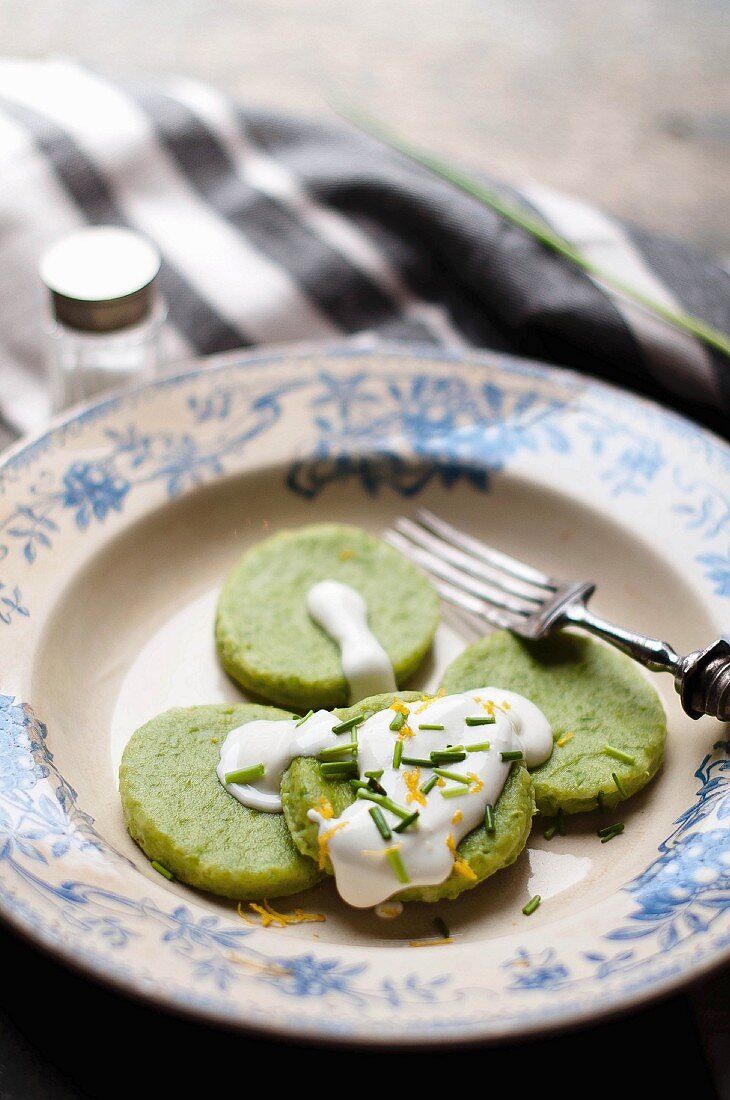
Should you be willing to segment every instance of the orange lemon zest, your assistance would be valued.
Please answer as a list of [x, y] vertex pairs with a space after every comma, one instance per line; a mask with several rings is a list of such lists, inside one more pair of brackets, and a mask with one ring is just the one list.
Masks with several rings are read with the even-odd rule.
[[438, 939], [418, 940], [409, 941], [409, 946], [414, 948], [427, 947], [432, 947], [450, 944], [453, 942], [451, 937], [446, 938], [442, 937]]
[[559, 739], [558, 739], [556, 743], [558, 747], [564, 747], [568, 743], [574, 738], [574, 732], [568, 732]]
[[470, 788], [470, 793], [478, 793], [484, 788], [484, 783], [474, 772], [467, 772], [467, 777], [472, 781], [472, 785]]
[[423, 806], [427, 805], [425, 796], [418, 788], [420, 776], [420, 768], [417, 767], [412, 770], [404, 770], [403, 776], [408, 792], [406, 796], [406, 805], [414, 802]]
[[472, 869], [465, 861], [459, 859], [454, 862], [454, 871], [458, 874], [470, 881], [476, 881], [478, 877], [476, 873]]
[[461, 810], [457, 809], [452, 818], [451, 824], [455, 825], [459, 824], [463, 819], [463, 814]]
[[348, 821], [342, 821], [337, 824], [318, 837], [318, 844], [319, 854], [318, 865], [320, 870], [324, 870], [326, 866], [326, 862], [328, 855], [328, 844], [330, 839], [341, 829], [345, 827]]
[[399, 699], [395, 699], [390, 706], [390, 708], [398, 713], [402, 714], [407, 717], [410, 712], [409, 708]]
[[330, 802], [326, 797], [322, 796], [313, 808], [325, 819], [328, 820], [334, 817], [334, 811]]

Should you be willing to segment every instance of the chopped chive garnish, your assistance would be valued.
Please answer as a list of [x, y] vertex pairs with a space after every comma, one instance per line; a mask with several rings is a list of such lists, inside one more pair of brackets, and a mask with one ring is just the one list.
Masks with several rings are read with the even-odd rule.
[[493, 716], [467, 716], [464, 723], [468, 726], [474, 726], [491, 725], [496, 723], [496, 718]]
[[360, 779], [350, 779], [349, 782], [351, 787], [356, 790], [361, 789], [367, 789], [369, 785], [368, 782]]
[[441, 790], [441, 796], [446, 799], [460, 797], [470, 793], [467, 787], [461, 786], [444, 789]]
[[323, 776], [331, 778], [356, 778], [358, 773], [358, 768], [356, 763], [352, 762], [338, 762], [326, 762], [320, 764], [320, 769]]
[[557, 830], [557, 824], [553, 821], [544, 831], [543, 835], [546, 840], [551, 840], [555, 834]]
[[305, 723], [315, 712], [311, 709], [295, 723], [295, 728], [297, 728]]
[[612, 777], [617, 789], [622, 797], [623, 799], [628, 797], [624, 787], [621, 781], [615, 772], [613, 772]]
[[628, 765], [635, 765], [636, 761], [634, 757], [609, 745], [604, 745], [603, 752], [613, 758]]
[[488, 802], [485, 807], [484, 821], [484, 825], [487, 833], [494, 833], [496, 829], [494, 811], [493, 806]]
[[467, 776], [440, 768], [435, 768], [434, 773], [438, 776], [469, 786], [471, 781]]
[[402, 713], [398, 712], [391, 721], [389, 727], [391, 731], [397, 732], [402, 728], [406, 720], [406, 716]]
[[377, 780], [381, 778], [383, 774], [384, 769], [380, 769], [376, 770], [372, 770], [364, 772], [365, 777], [369, 779], [371, 778]]
[[560, 836], [565, 836], [566, 834], [565, 814], [562, 806], [557, 810], [556, 821], [556, 827]]
[[333, 727], [331, 732], [338, 735], [354, 728], [365, 720], [363, 714], [358, 714], [344, 721]]
[[522, 909], [523, 914], [527, 916], [531, 915], [538, 907], [541, 901], [541, 895], [534, 895]]
[[610, 834], [617, 834], [624, 831], [624, 823], [618, 822], [611, 825], [606, 826], [598, 830], [597, 835], [600, 837], [604, 837]]
[[333, 746], [323, 750], [319, 753], [317, 758], [319, 761], [336, 760], [342, 754], [357, 754], [358, 749], [358, 745], [357, 741], [352, 741], [347, 744]]
[[169, 881], [173, 881], [175, 877], [174, 874], [156, 860], [152, 860], [151, 863], [152, 868]]
[[411, 811], [400, 806], [392, 800], [386, 795], [381, 795], [365, 789], [361, 789], [357, 791], [357, 798], [371, 801], [395, 814], [399, 818], [404, 819], [411, 816]]
[[599, 790], [596, 795], [599, 810], [602, 811], [605, 809], [604, 802], [604, 795], [602, 790]]
[[437, 750], [430, 753], [432, 764], [452, 763], [456, 763], [466, 759], [466, 754], [464, 751], [452, 750]]
[[394, 832], [399, 834], [402, 833], [417, 821], [420, 815], [419, 811], [415, 811], [406, 818], [402, 819], [398, 825], [394, 827]]
[[433, 923], [436, 929], [444, 939], [450, 939], [451, 935], [450, 931], [445, 921], [439, 915], [433, 919]]
[[372, 777], [368, 778], [367, 788], [370, 790], [378, 794], [383, 795], [387, 793], [385, 789], [379, 782], [379, 781]]
[[430, 731], [443, 731], [445, 728], [443, 724], [437, 724], [421, 723], [417, 726], [419, 730]]
[[422, 793], [427, 795], [431, 791], [438, 781], [438, 776], [434, 774], [429, 777], [428, 779], [419, 789]]
[[399, 882], [407, 885], [411, 881], [408, 875], [400, 855], [399, 850], [392, 849], [387, 852], [387, 858], [394, 873]]
[[601, 838], [601, 843], [603, 844], [608, 842], [623, 832], [623, 829], [617, 829], [612, 832]]
[[390, 828], [381, 810], [378, 806], [373, 806], [369, 808], [369, 813], [375, 824], [382, 838], [385, 840], [391, 839], [392, 835]]
[[502, 761], [510, 761], [519, 760], [523, 759], [523, 752], [520, 750], [511, 750], [509, 751], [502, 751], [500, 754]]
[[491, 747], [489, 741], [482, 741], [484, 742], [473, 743], [465, 746], [465, 750], [468, 752], [488, 751]]
[[402, 756], [402, 763], [408, 765], [416, 767], [432, 767], [432, 760], [430, 759], [406, 756]]
[[392, 767], [398, 769], [400, 766], [403, 754], [403, 740], [397, 740], [394, 746], [392, 760]]
[[265, 772], [265, 767], [263, 763], [258, 764], [245, 768], [229, 772], [225, 774], [225, 784], [248, 784], [253, 780], [264, 776]]

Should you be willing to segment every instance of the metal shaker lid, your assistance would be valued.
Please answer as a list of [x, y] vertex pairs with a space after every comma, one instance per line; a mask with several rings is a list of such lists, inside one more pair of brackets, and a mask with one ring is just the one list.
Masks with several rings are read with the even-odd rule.
[[146, 238], [133, 230], [112, 226], [86, 227], [67, 235], [47, 250], [40, 260], [40, 276], [50, 292], [55, 316], [61, 323], [76, 329], [93, 332], [111, 331], [127, 327], [143, 320], [149, 314], [153, 300], [153, 284], [161, 264], [161, 256], [157, 248]]

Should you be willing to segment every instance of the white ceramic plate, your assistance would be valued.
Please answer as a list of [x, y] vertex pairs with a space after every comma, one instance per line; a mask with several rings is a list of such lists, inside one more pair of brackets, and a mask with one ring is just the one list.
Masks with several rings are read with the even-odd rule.
[[[6, 456], [0, 472], [0, 912], [19, 929], [87, 973], [153, 1001], [215, 1020], [299, 1038], [369, 1043], [487, 1040], [586, 1022], [676, 988], [719, 964], [730, 954], [730, 770], [721, 726], [683, 717], [668, 678], [656, 678], [669, 714], [667, 763], [656, 781], [622, 810], [625, 834], [601, 846], [595, 816], [570, 819], [568, 836], [545, 842], [538, 827], [518, 863], [452, 904], [413, 907], [394, 923], [344, 907], [330, 883], [277, 907], [322, 912], [326, 922], [265, 929], [243, 922], [234, 905], [167, 882], [154, 872], [124, 831], [116, 788], [116, 765], [125, 740], [140, 723], [169, 706], [241, 699], [215, 662], [211, 619], [220, 580], [244, 548], [277, 528], [328, 519], [348, 520], [378, 532], [397, 514], [424, 503], [468, 530], [556, 575], [597, 580], [597, 611], [668, 640], [683, 653], [707, 643], [726, 627], [730, 605], [730, 449], [712, 436], [655, 406], [575, 375], [503, 357], [341, 348], [229, 356], [180, 377], [88, 407]], [[440, 630], [433, 661], [416, 683], [428, 688], [465, 641], [451, 619]], [[447, 918], [455, 944], [414, 950], [409, 941], [430, 936], [435, 911]], [[520, 909], [537, 892], [544, 901], [530, 918]]]

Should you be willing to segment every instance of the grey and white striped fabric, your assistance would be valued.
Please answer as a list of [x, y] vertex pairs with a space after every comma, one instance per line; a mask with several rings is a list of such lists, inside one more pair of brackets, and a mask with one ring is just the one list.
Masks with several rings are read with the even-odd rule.
[[[725, 432], [730, 413], [730, 361], [606, 289], [471, 198], [346, 126], [242, 109], [208, 86], [186, 80], [131, 87], [115, 84], [69, 61], [0, 61], [0, 438], [39, 428], [48, 412], [42, 332], [45, 302], [37, 274], [38, 256], [51, 241], [85, 223], [127, 224], [144, 232], [158, 243], [165, 259], [160, 282], [169, 307], [168, 356], [178, 358], [269, 342], [338, 338], [372, 332], [386, 339], [495, 348], [569, 366], [655, 397]], [[681, 245], [623, 225], [587, 204], [532, 184], [518, 191], [501, 187], [512, 200], [535, 210], [590, 257], [666, 305], [687, 309], [730, 333], [730, 277], [716, 265]]]

